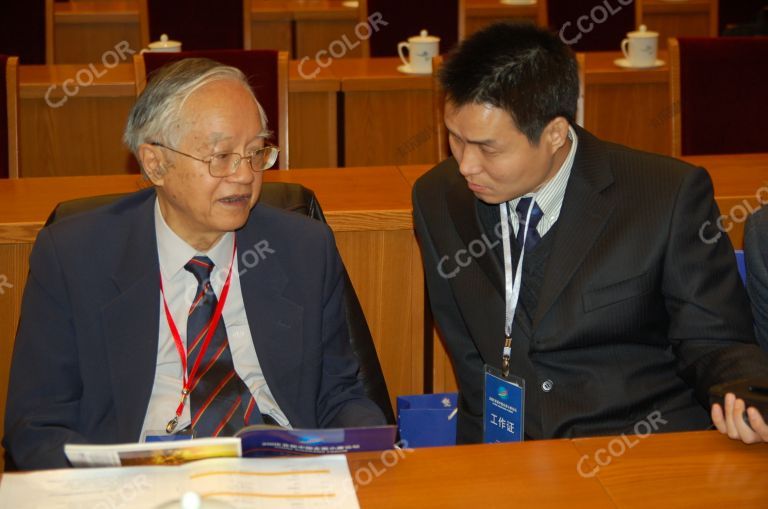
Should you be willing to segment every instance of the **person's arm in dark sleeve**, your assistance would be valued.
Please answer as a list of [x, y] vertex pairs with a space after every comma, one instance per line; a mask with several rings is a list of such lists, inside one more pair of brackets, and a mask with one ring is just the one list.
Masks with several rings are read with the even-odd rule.
[[443, 338], [457, 377], [460, 388], [458, 406], [463, 418], [457, 422], [457, 442], [478, 442], [482, 440], [483, 361], [462, 319], [460, 310], [453, 296], [449, 281], [455, 274], [440, 262], [433, 243], [419, 202], [418, 191], [415, 186], [413, 194], [413, 205], [414, 225], [421, 250], [430, 305], [434, 319]]
[[747, 288], [755, 323], [755, 330], [758, 342], [763, 349], [768, 352], [768, 266], [766, 262], [768, 255], [768, 209], [762, 209], [747, 219], [744, 237], [744, 254], [747, 271]]
[[24, 292], [19, 323], [14, 348], [5, 418], [5, 433], [3, 444], [16, 467], [22, 470], [69, 467], [63, 451], [64, 444], [86, 441], [77, 431], [82, 385], [79, 373], [78, 354], [68, 293], [62, 268], [57, 258], [53, 240], [47, 229], [42, 229], [30, 256], [30, 272]]
[[[683, 180], [678, 193], [669, 234], [662, 289], [670, 319], [669, 338], [678, 356], [680, 375], [693, 386], [700, 402], [708, 407], [708, 391], [712, 385], [748, 377], [768, 376], [768, 358], [755, 343], [748, 299], [737, 270], [733, 247], [727, 235], [717, 230], [718, 207], [715, 203], [712, 182], [704, 169], [697, 169]], [[731, 405], [726, 409], [727, 415], [717, 414], [718, 405], [712, 409], [712, 418], [719, 430], [727, 421], [733, 423], [737, 419], [746, 428], [737, 405]], [[735, 431], [728, 436], [749, 441], [756, 436], [754, 431], [749, 435]], [[765, 423], [758, 423], [760, 432], [768, 432]]]

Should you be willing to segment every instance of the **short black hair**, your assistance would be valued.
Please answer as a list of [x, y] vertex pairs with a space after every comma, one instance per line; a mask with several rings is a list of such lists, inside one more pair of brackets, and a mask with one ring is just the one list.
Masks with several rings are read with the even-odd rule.
[[447, 99], [458, 107], [473, 103], [488, 104], [506, 111], [531, 144], [537, 145], [543, 130], [550, 121], [561, 116], [574, 125], [579, 93], [578, 65], [574, 53], [554, 34], [545, 29], [522, 23], [496, 23], [472, 35], [452, 52], [440, 70], [439, 77]]

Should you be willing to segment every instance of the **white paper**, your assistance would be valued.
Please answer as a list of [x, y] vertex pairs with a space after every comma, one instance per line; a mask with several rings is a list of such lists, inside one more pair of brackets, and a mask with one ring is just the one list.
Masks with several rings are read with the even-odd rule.
[[331, 455], [293, 458], [222, 458], [201, 460], [177, 466], [155, 466], [51, 470], [26, 473], [5, 473], [0, 484], [0, 507], [18, 509], [152, 509], [181, 498], [186, 491], [194, 491], [206, 499], [224, 502], [235, 508], [321, 508], [360, 509], [345, 456]]

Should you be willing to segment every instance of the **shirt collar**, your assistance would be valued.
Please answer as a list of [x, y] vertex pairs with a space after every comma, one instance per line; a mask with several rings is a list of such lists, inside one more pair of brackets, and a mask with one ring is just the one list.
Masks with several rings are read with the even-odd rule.
[[234, 238], [234, 232], [226, 232], [219, 241], [206, 253], [198, 251], [183, 240], [167, 225], [159, 205], [160, 200], [156, 199], [154, 214], [156, 236], [160, 268], [163, 278], [167, 280], [173, 279], [181, 272], [192, 257], [201, 255], [209, 257], [214, 263], [215, 268], [222, 268], [227, 269], [231, 263]]

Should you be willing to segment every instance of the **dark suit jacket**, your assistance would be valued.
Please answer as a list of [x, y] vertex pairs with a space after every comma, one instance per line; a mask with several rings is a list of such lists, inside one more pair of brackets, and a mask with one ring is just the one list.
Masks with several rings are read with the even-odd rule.
[[[659, 431], [707, 428], [711, 424], [706, 406], [707, 390], [712, 384], [744, 375], [768, 373], [768, 361], [755, 345], [746, 295], [737, 272], [732, 246], [726, 234], [715, 244], [704, 243], [699, 237], [710, 238], [718, 212], [707, 172], [666, 157], [644, 153], [601, 141], [578, 128], [579, 144], [530, 329], [516, 320], [513, 332], [511, 372], [526, 379], [526, 427], [531, 438], [570, 437], [624, 432], [656, 410], [666, 422]], [[415, 226], [420, 240], [431, 306], [457, 374], [460, 389], [458, 442], [482, 440], [483, 363], [500, 367], [503, 342], [504, 312], [503, 270], [497, 257], [475, 240], [492, 245], [478, 218], [477, 202], [451, 158], [418, 179], [413, 192]], [[468, 246], [475, 241], [470, 251], [477, 254], [465, 268]]]
[[768, 208], [764, 207], [749, 217], [745, 226], [744, 239], [744, 252], [747, 271], [747, 287], [755, 320], [755, 329], [758, 342], [764, 350], [768, 351]]
[[[159, 267], [154, 225], [155, 190], [140, 191], [109, 206], [58, 222], [40, 232], [30, 257], [30, 275], [25, 290], [14, 352], [6, 414], [4, 446], [19, 469], [62, 467], [67, 465], [62, 446], [67, 442], [113, 443], [138, 441], [153, 385], [160, 320]], [[259, 204], [253, 209], [246, 225], [236, 233], [242, 292], [248, 321], [264, 375], [278, 404], [294, 427], [338, 427], [385, 423], [380, 411], [366, 396], [357, 377], [358, 365], [349, 343], [342, 304], [344, 288], [343, 267], [328, 226], [300, 215]], [[264, 258], [254, 256], [265, 240], [274, 254], [262, 250]]]

